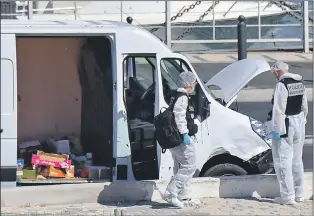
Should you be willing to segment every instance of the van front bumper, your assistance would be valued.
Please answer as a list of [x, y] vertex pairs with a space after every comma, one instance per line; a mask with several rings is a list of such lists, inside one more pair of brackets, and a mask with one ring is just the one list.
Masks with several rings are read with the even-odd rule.
[[256, 174], [267, 174], [274, 173], [274, 169], [272, 153], [271, 149], [268, 149], [268, 150], [252, 158], [250, 161], [253, 164], [256, 169]]

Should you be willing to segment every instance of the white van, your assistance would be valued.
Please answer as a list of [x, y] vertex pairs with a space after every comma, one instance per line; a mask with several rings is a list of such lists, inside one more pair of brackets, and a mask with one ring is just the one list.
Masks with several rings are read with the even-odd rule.
[[[80, 136], [84, 151], [93, 153], [94, 163], [112, 168], [111, 181], [121, 180], [168, 179], [172, 176], [173, 161], [169, 151], [162, 153], [161, 149], [154, 139], [153, 119], [167, 104], [170, 92], [176, 89], [179, 74], [184, 70], [189, 70], [196, 74], [190, 62], [183, 55], [174, 53], [157, 38], [148, 32], [132, 25], [117, 22], [101, 21], [25, 21], [1, 20], [1, 182], [11, 185], [16, 185], [17, 146], [23, 141], [32, 140], [44, 140], [50, 137], [61, 139], [68, 134]], [[265, 173], [271, 168], [271, 156], [270, 145], [264, 135], [262, 125], [257, 121], [228, 108], [240, 90], [255, 76], [270, 69], [268, 63], [263, 60], [243, 60], [230, 65], [210, 80], [207, 84], [220, 86], [225, 95], [223, 100], [215, 98], [199, 78], [197, 87], [192, 99], [195, 104], [196, 123], [200, 126], [196, 136], [197, 156], [197, 171], [194, 176], [208, 176], [239, 175]]]

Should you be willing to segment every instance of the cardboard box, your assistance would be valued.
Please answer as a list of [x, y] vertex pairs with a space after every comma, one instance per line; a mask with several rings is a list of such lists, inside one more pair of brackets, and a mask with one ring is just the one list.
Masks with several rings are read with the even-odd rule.
[[47, 178], [47, 177], [58, 178], [74, 178], [74, 166], [71, 166], [70, 169], [67, 169], [57, 168], [53, 166], [49, 166], [39, 171], [39, 174]]
[[70, 144], [69, 140], [60, 140], [58, 141], [54, 141], [53, 144], [55, 148], [57, 153], [68, 154], [70, 154]]
[[69, 155], [65, 154], [60, 154], [48, 153], [41, 151], [37, 151], [37, 155], [41, 156], [43, 158], [51, 158], [49, 157], [55, 158], [59, 158], [59, 160], [64, 159], [69, 159]]
[[32, 156], [32, 164], [35, 165], [48, 166], [52, 166], [56, 168], [59, 168], [70, 169], [71, 165], [71, 160], [69, 160], [68, 161], [69, 155], [61, 154], [55, 154], [47, 153], [40, 151], [38, 151], [37, 154]]
[[23, 176], [19, 177], [22, 179], [36, 179], [37, 175], [36, 170], [28, 170], [24, 169], [23, 172]]
[[66, 172], [65, 174], [65, 170], [58, 168], [56, 168], [52, 166], [48, 166], [46, 167], [41, 169], [39, 173], [41, 175], [47, 178], [48, 177], [54, 177], [61, 178], [65, 178]]

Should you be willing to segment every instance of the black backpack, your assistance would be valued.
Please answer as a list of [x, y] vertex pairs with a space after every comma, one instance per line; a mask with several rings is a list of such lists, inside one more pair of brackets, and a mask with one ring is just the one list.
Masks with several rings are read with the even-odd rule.
[[180, 133], [175, 122], [174, 114], [173, 111], [174, 105], [177, 100], [180, 96], [187, 95], [184, 93], [180, 93], [178, 92], [176, 96], [170, 103], [169, 107], [165, 109], [165, 111], [160, 113], [160, 114], [155, 117], [154, 125], [155, 127], [155, 137], [162, 149], [163, 154], [167, 149], [170, 149], [175, 147], [178, 146], [183, 143], [183, 137]]

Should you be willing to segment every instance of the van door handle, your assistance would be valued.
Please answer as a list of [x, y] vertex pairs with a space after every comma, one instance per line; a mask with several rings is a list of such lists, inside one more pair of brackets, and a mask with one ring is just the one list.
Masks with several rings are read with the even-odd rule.
[[123, 111], [124, 122], [125, 121], [127, 121], [127, 116], [125, 111]]
[[3, 129], [1, 129], [0, 131], [2, 134], [3, 130]]

